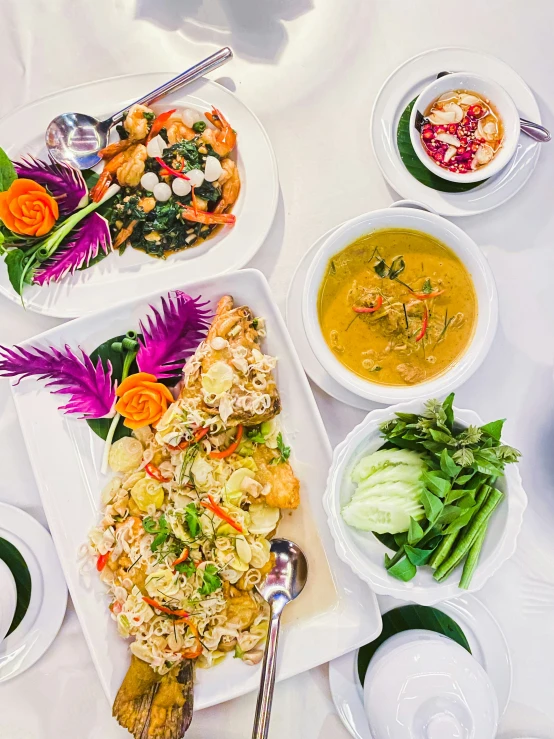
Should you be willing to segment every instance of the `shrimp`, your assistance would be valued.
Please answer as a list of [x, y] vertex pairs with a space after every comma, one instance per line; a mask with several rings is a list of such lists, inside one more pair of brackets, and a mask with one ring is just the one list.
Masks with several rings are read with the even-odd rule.
[[91, 197], [94, 202], [99, 202], [113, 181], [115, 174], [120, 185], [134, 186], [138, 185], [145, 168], [144, 162], [146, 161], [147, 155], [146, 147], [141, 144], [133, 144], [133, 145], [118, 153], [105, 163], [104, 168], [96, 185], [92, 188], [90, 193]]
[[216, 207], [214, 212], [221, 213], [236, 202], [240, 191], [241, 184], [237, 166], [233, 160], [226, 158], [221, 161], [221, 165], [224, 170], [217, 183], [221, 188], [222, 194], [222, 198]]
[[222, 114], [217, 108], [213, 107], [212, 112], [205, 114], [209, 121], [214, 125], [217, 130], [206, 128], [201, 137], [203, 141], [211, 146], [218, 155], [225, 157], [229, 155], [236, 145], [236, 133]]
[[[124, 127], [132, 141], [139, 141], [145, 139], [149, 131], [149, 117], [155, 115], [151, 109], [142, 105], [133, 105], [130, 109], [124, 121]], [[147, 114], [148, 118], [144, 115]]]
[[166, 127], [168, 139], [171, 145], [183, 140], [189, 141], [195, 138], [197, 134], [192, 129], [185, 125], [185, 124], [180, 116], [172, 116], [170, 119]]

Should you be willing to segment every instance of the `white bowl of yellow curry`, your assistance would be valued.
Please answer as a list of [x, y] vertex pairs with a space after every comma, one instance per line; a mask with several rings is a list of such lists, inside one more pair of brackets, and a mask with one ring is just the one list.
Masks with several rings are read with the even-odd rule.
[[497, 294], [492, 272], [481, 250], [460, 228], [435, 214], [407, 207], [373, 211], [346, 222], [325, 241], [310, 266], [303, 301], [303, 318], [309, 342], [319, 361], [332, 377], [346, 388], [362, 397], [386, 404], [450, 392], [470, 377], [486, 356], [497, 326]]

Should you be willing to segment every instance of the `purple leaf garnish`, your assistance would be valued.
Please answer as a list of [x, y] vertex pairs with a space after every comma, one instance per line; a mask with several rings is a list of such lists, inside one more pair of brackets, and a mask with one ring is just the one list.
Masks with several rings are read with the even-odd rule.
[[29, 156], [20, 162], [14, 162], [14, 167], [19, 177], [30, 179], [46, 187], [58, 203], [60, 216], [64, 217], [74, 212], [89, 192], [81, 172], [67, 165], [57, 162], [50, 157], [50, 163]]
[[106, 255], [112, 248], [112, 244], [109, 226], [107, 220], [94, 211], [82, 220], [78, 228], [73, 231], [54, 253], [52, 257], [41, 264], [35, 272], [33, 282], [40, 285], [47, 284], [51, 281], [59, 281], [68, 273], [72, 274], [79, 268], [88, 266], [91, 260], [95, 258], [101, 250]]
[[161, 312], [151, 305], [154, 316], [148, 316], [147, 324], [140, 322], [139, 349], [136, 360], [140, 371], [155, 375], [158, 379], [179, 377], [186, 360], [195, 350], [200, 342], [205, 336], [210, 323], [210, 311], [203, 308], [208, 302], [200, 302], [200, 297], [194, 299], [181, 291], [174, 291], [162, 300]]
[[62, 351], [52, 347], [45, 348], [35, 347], [26, 348], [17, 346], [10, 348], [0, 345], [0, 375], [7, 377], [19, 377], [18, 383], [22, 378], [35, 377], [42, 380], [48, 379], [47, 388], [58, 388], [50, 391], [54, 394], [63, 394], [71, 396], [69, 402], [58, 408], [68, 414], [80, 414], [81, 419], [107, 417], [112, 413], [115, 401], [115, 388], [112, 382], [112, 367], [110, 362], [106, 371], [99, 357], [95, 366], [90, 357], [81, 349], [82, 359], [78, 358], [67, 344]]

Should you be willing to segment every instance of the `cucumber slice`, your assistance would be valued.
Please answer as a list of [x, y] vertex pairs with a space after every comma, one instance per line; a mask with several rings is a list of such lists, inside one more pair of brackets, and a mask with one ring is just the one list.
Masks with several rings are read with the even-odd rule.
[[426, 467], [425, 463], [418, 453], [409, 450], [401, 449], [395, 450], [383, 449], [375, 452], [362, 458], [355, 467], [352, 473], [352, 480], [355, 482], [361, 482], [378, 470], [389, 466], [404, 465], [418, 466], [421, 470]]

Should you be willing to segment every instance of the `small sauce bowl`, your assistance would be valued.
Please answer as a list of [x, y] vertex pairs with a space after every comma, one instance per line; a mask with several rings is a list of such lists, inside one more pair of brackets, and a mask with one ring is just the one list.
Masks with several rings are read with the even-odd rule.
[[[508, 165], [515, 154], [520, 133], [520, 120], [518, 111], [512, 99], [502, 87], [492, 80], [473, 73], [452, 73], [444, 76], [432, 82], [422, 91], [413, 106], [410, 119], [410, 136], [412, 145], [418, 158], [426, 168], [441, 178], [449, 181], [469, 184], [482, 181], [495, 175]], [[421, 141], [421, 134], [416, 125], [418, 113], [424, 116], [430, 105], [447, 92], [457, 90], [465, 90], [477, 93], [481, 97], [489, 101], [496, 111], [503, 124], [504, 138], [500, 149], [490, 162], [479, 167], [475, 170], [462, 173], [451, 171], [441, 166], [431, 157]]]

